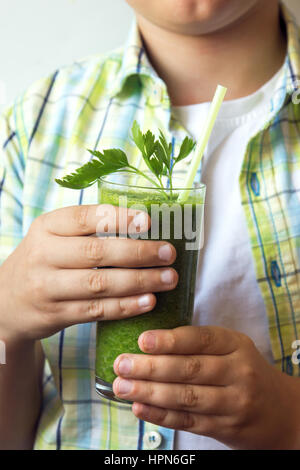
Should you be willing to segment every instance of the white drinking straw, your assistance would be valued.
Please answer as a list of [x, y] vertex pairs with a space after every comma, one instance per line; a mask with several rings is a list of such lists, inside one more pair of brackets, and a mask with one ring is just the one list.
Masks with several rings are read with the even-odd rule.
[[196, 174], [200, 164], [201, 160], [209, 139], [216, 120], [228, 88], [218, 85], [208, 113], [207, 119], [205, 124], [200, 138], [195, 150], [195, 155], [191, 162], [190, 166], [183, 185], [183, 188], [188, 188], [184, 191], [180, 192], [178, 198], [178, 202], [183, 203], [188, 199]]

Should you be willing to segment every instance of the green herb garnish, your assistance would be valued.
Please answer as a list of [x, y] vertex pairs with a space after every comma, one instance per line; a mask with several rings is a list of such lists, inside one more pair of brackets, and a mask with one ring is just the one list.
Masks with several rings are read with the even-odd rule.
[[132, 127], [132, 139], [140, 151], [145, 162], [152, 176], [150, 176], [129, 163], [125, 152], [119, 149], [107, 149], [102, 151], [104, 152], [88, 150], [95, 158], [79, 168], [75, 170], [75, 172], [55, 180], [61, 186], [73, 189], [84, 189], [94, 184], [100, 177], [115, 173], [125, 172], [142, 176], [152, 183], [156, 187], [163, 190], [162, 176], [168, 177], [170, 190], [170, 195], [172, 195], [172, 177], [174, 168], [177, 163], [185, 158], [191, 153], [197, 143], [188, 137], [183, 140], [178, 156], [172, 159], [172, 144], [168, 143], [164, 135], [160, 129], [159, 134], [159, 138], [155, 140], [155, 137], [149, 129], [144, 135], [135, 120]]

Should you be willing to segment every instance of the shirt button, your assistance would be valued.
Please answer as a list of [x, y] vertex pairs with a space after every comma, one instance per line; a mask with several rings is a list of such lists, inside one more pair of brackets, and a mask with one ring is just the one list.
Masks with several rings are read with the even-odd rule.
[[144, 444], [147, 449], [156, 449], [161, 445], [162, 441], [162, 437], [160, 433], [156, 431], [152, 431], [150, 432], [146, 432], [144, 436]]

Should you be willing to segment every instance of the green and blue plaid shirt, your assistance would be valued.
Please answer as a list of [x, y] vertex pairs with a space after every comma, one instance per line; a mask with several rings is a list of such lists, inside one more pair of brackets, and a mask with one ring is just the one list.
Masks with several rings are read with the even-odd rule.
[[[99, 148], [118, 147], [124, 149], [137, 166], [142, 163], [129, 138], [130, 131], [134, 118], [146, 129], [162, 129], [172, 141], [174, 150], [187, 132], [174, 118], [166, 86], [150, 65], [135, 26], [125, 47], [104, 57], [95, 57], [56, 71], [53, 75], [36, 83], [21, 96], [0, 119], [0, 262], [4, 261], [23, 238], [33, 220], [41, 214], [64, 206], [97, 203], [97, 190], [95, 186], [80, 192], [65, 189], [55, 184], [54, 179], [72, 171], [88, 159], [86, 148]], [[240, 191], [256, 268], [256, 276], [266, 305], [272, 349], [276, 365], [285, 372], [299, 377], [300, 367], [292, 362], [292, 343], [300, 334], [300, 106], [293, 103], [300, 75], [300, 35], [294, 20], [287, 10], [282, 8], [288, 34], [288, 49], [283, 80], [273, 98], [264, 128], [248, 142], [240, 177]], [[35, 449], [147, 449], [149, 442], [143, 438], [149, 431], [157, 430], [163, 438], [160, 449], [173, 449], [174, 431], [138, 420], [131, 412], [130, 406], [107, 401], [96, 394], [94, 385], [95, 324], [84, 324], [69, 328], [43, 341], [46, 360], [42, 411], [35, 444]], [[189, 162], [183, 161], [177, 171], [184, 172]]]

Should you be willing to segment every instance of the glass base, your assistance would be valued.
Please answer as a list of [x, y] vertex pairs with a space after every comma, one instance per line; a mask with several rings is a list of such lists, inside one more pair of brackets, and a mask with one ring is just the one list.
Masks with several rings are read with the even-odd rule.
[[95, 387], [98, 394], [103, 398], [104, 398], [117, 402], [121, 403], [132, 404], [133, 402], [131, 401], [123, 400], [116, 396], [115, 395], [113, 391], [112, 384], [105, 381], [96, 376], [95, 381]]

